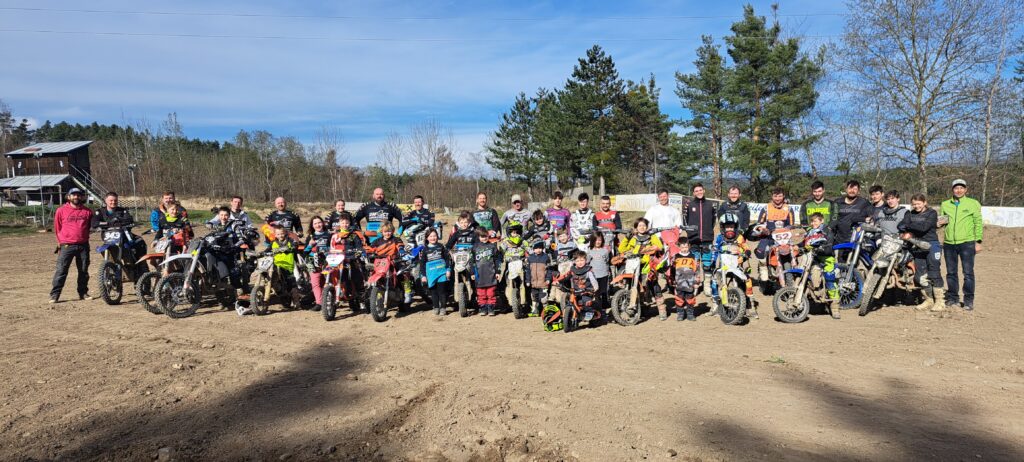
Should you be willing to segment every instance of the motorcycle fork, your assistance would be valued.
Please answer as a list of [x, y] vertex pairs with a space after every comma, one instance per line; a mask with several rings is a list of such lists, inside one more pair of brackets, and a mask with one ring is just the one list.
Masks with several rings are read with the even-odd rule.
[[191, 284], [192, 278], [198, 264], [200, 252], [197, 252], [193, 257], [192, 261], [187, 272], [186, 273], [186, 277], [182, 288], [187, 290], [191, 288]]

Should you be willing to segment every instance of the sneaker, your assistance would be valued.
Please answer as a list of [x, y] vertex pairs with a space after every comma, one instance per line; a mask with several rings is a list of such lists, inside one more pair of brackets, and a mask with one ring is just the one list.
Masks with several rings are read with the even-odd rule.
[[747, 311], [749, 317], [753, 319], [759, 319], [756, 309], [751, 309]]
[[323, 306], [319, 304], [315, 304], [312, 309], [312, 311], [318, 312], [321, 311], [322, 307]]
[[946, 300], [945, 305], [947, 308], [955, 308], [960, 307], [960, 303], [955, 301], [947, 301]]
[[687, 320], [692, 321], [696, 321], [695, 313], [694, 312], [693, 308], [687, 308], [685, 312], [686, 318]]
[[966, 303], [963, 305], [963, 309], [966, 311], [972, 311], [974, 310], [973, 303]]
[[56, 298], [51, 298], [48, 300], [48, 304], [54, 304], [58, 302], [58, 299]]
[[660, 314], [659, 316], [659, 320], [664, 321], [668, 319], [668, 315], [666, 314]]
[[677, 321], [682, 321], [686, 320], [686, 314], [684, 310], [678, 310], [677, 313]]
[[87, 293], [85, 294], [81, 294], [78, 296], [81, 298], [79, 299], [84, 301], [93, 300], [93, 297]]
[[438, 316], [442, 315], [441, 314], [441, 312], [440, 308], [436, 307], [433, 310], [434, 314]]
[[712, 303], [709, 309], [708, 316], [709, 316], [713, 317], [718, 316], [718, 307], [717, 303]]

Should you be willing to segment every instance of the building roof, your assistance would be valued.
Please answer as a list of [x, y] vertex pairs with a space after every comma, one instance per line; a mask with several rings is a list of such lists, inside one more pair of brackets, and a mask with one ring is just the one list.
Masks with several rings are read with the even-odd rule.
[[65, 174], [61, 175], [40, 175], [20, 176], [0, 179], [0, 188], [34, 188], [38, 189], [40, 186], [45, 187], [54, 187], [66, 180], [70, 176]]
[[45, 154], [54, 154], [67, 153], [92, 143], [94, 141], [70, 141], [68, 142], [52, 142], [36, 143], [7, 153], [6, 156], [19, 155], [33, 155], [37, 153]]

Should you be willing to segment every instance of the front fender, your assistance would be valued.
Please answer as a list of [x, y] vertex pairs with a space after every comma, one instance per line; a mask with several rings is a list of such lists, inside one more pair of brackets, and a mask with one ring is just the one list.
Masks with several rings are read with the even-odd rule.
[[802, 268], [792, 268], [788, 270], [783, 274], [788, 274], [801, 275], [805, 272]]
[[168, 258], [161, 263], [161, 266], [165, 266], [172, 262], [182, 260], [187, 260], [191, 261], [193, 257], [191, 254], [181, 254], [173, 256]]
[[101, 254], [111, 247], [111, 244], [106, 244], [106, 243], [96, 248], [96, 252]]

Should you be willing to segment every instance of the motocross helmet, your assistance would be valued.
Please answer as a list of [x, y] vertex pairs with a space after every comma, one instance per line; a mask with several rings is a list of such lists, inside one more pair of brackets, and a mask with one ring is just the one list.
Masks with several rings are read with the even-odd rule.
[[510, 220], [507, 226], [506, 231], [507, 235], [506, 239], [511, 245], [515, 246], [519, 246], [522, 242], [522, 237], [523, 229], [522, 224], [514, 220]]
[[[720, 226], [723, 230], [724, 237], [729, 240], [734, 240], [738, 235], [738, 230], [737, 230], [739, 219], [735, 213], [728, 212], [719, 217], [719, 222]], [[729, 225], [733, 226], [731, 230], [724, 230]]]
[[542, 311], [541, 316], [545, 331], [550, 332], [559, 331], [564, 328], [561, 310], [557, 305], [549, 304], [544, 307]]

